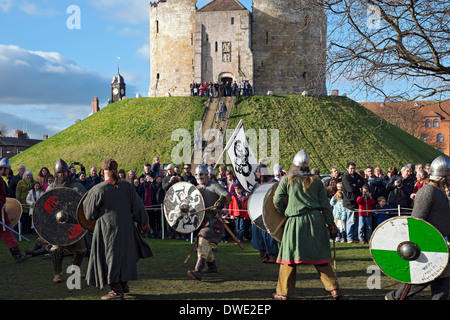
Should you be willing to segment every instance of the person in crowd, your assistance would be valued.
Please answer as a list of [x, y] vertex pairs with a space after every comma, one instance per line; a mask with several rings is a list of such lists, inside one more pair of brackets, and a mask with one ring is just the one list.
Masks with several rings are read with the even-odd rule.
[[133, 185], [134, 184], [134, 180], [137, 178], [136, 175], [135, 171], [131, 170], [129, 170], [126, 177], [126, 181], [127, 181], [131, 184]]
[[197, 184], [197, 182], [194, 175], [192, 174], [191, 169], [191, 165], [189, 164], [185, 164], [183, 168], [184, 170], [184, 174], [182, 177], [183, 181], [189, 182], [193, 184], [195, 187]]
[[387, 204], [386, 198], [383, 196], [381, 196], [377, 198], [377, 205], [375, 206], [374, 217], [373, 215], [375, 222], [375, 227], [376, 227], [386, 220], [387, 220], [395, 216], [394, 212], [393, 212], [391, 207]]
[[135, 178], [132, 183], [133, 187], [134, 187], [136, 192], [137, 192], [140, 199], [144, 202], [144, 197], [145, 193], [143, 185], [138, 178]]
[[[153, 166], [148, 163], [145, 163], [144, 165], [144, 169], [142, 174], [141, 174], [139, 178], [140, 180], [145, 179], [146, 176], [151, 175], [149, 176], [153, 177], [157, 175], [151, 170], [152, 167]], [[155, 170], [156, 168], [158, 166], [155, 166]]]
[[48, 174], [49, 176], [50, 172], [48, 168], [46, 167], [42, 167], [39, 171], [38, 176], [36, 180], [37, 181], [39, 182], [42, 188], [43, 188], [46, 183], [47, 185]]
[[338, 183], [339, 182], [342, 180], [341, 174], [337, 166], [333, 166], [329, 168], [330, 175], [328, 176], [326, 176], [322, 178], [322, 181], [325, 186], [326, 187], [327, 187], [331, 179], [335, 179]]
[[19, 164], [18, 167], [18, 174], [13, 177], [9, 182], [8, 185], [9, 197], [18, 199], [17, 198], [16, 195], [16, 190], [18, 182], [23, 179], [24, 172], [26, 171], [26, 166], [23, 164]]
[[155, 156], [152, 161], [152, 164], [150, 170], [153, 174], [154, 177], [160, 173], [160, 166], [161, 168], [160, 159], [158, 156]]
[[414, 181], [411, 176], [413, 171], [411, 167], [405, 166], [401, 169], [400, 173], [392, 177], [386, 185], [386, 189], [388, 193], [388, 203], [392, 208], [396, 208], [400, 205], [400, 212], [404, 212], [411, 213], [410, 209], [412, 208], [412, 204], [411, 195], [414, 189]]
[[96, 173], [98, 172], [96, 167], [94, 165], [90, 170], [90, 176], [87, 178], [86, 179], [87, 190], [89, 190], [94, 186], [102, 182], [102, 178]]
[[43, 187], [44, 192], [46, 191], [49, 186], [51, 186], [54, 181], [54, 177], [53, 174], [49, 174], [47, 177], [47, 182]]
[[179, 175], [178, 176], [175, 172], [175, 168], [173, 164], [169, 164], [167, 167], [167, 175], [163, 178], [162, 183], [162, 188], [167, 192], [172, 185], [183, 180], [182, 179]]
[[84, 214], [88, 220], [96, 220], [96, 227], [94, 231], [92, 246], [86, 277], [87, 284], [101, 288], [109, 284], [111, 291], [102, 297], [102, 300], [110, 300], [123, 299], [125, 293], [129, 292], [128, 281], [137, 280], [138, 276], [137, 263], [139, 259], [153, 256], [151, 250], [147, 243], [141, 239], [135, 223], [136, 223], [141, 231], [149, 228], [148, 216], [141, 200], [131, 184], [125, 181], [120, 181], [118, 177], [118, 163], [113, 159], [108, 158], [104, 160], [102, 167], [105, 177], [105, 182], [95, 186], [90, 190], [83, 202]]
[[27, 234], [32, 233], [31, 226], [31, 219], [29, 215], [29, 207], [26, 202], [27, 194], [28, 196], [29, 191], [33, 189], [33, 186], [35, 181], [33, 178], [33, 174], [30, 170], [24, 171], [23, 179], [18, 182], [16, 190], [16, 199], [22, 204], [23, 208], [23, 213], [20, 219], [21, 224], [22, 228], [22, 233]]
[[350, 243], [357, 239], [358, 223], [358, 217], [357, 212], [358, 206], [356, 202], [357, 197], [360, 195], [360, 189], [364, 183], [364, 179], [357, 173], [355, 171], [356, 166], [355, 163], [350, 161], [346, 166], [346, 172], [343, 173], [342, 179], [343, 201], [344, 207], [347, 211], [347, 223], [346, 227], [347, 237], [347, 242]]
[[78, 178], [76, 180], [80, 182], [86, 189], [87, 191], [89, 187], [89, 184], [86, 177], [86, 173], [82, 171], [78, 174]]
[[363, 195], [357, 197], [356, 201], [359, 207], [358, 210], [359, 219], [358, 224], [358, 235], [360, 244], [364, 244], [368, 242], [372, 234], [372, 218], [376, 201], [372, 196], [369, 190], [369, 185], [363, 185], [361, 189]]
[[330, 236], [334, 239], [338, 233], [334, 220], [331, 206], [326, 194], [325, 188], [321, 180], [313, 176], [309, 171], [309, 158], [304, 149], [295, 155], [288, 175], [283, 178], [275, 192], [273, 202], [278, 211], [287, 217], [277, 261], [280, 265], [277, 288], [272, 298], [279, 300], [287, 300], [294, 294], [296, 281], [296, 272], [297, 264], [312, 264], [318, 272], [326, 290], [330, 292], [334, 299], [342, 299], [337, 277], [330, 264], [331, 260]]
[[414, 203], [414, 199], [416, 194], [420, 188], [424, 185], [428, 175], [427, 174], [423, 169], [419, 169], [421, 170], [416, 171], [416, 181], [414, 185], [413, 192], [411, 195], [411, 199], [413, 200], [413, 205]]
[[343, 242], [347, 241], [346, 240], [346, 234], [345, 230], [346, 226], [347, 212], [344, 207], [343, 204], [343, 194], [342, 190], [338, 190], [330, 200], [330, 203], [333, 209], [333, 216], [335, 220], [336, 227], [338, 228], [338, 232], [337, 234], [336, 241]]
[[236, 236], [238, 240], [242, 242], [246, 234], [250, 227], [250, 222], [247, 207], [248, 196], [245, 195], [243, 188], [238, 181], [234, 186], [235, 192], [231, 198], [231, 203], [229, 207], [230, 216], [234, 217], [236, 232]]
[[[33, 187], [29, 192], [26, 198], [26, 202], [29, 208], [29, 213], [30, 219], [32, 222], [32, 220], [33, 211], [35, 204], [42, 194], [44, 194], [44, 190], [39, 181], [35, 181], [33, 185]], [[31, 229], [35, 229], [32, 223], [31, 228]]]

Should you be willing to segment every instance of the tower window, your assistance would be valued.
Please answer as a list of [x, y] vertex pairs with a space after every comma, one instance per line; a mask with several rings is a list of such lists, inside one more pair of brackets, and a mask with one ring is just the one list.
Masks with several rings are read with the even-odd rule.
[[444, 138], [442, 133], [438, 133], [437, 136], [437, 142], [441, 143], [444, 142]]
[[439, 123], [438, 119], [434, 119], [433, 122], [433, 127], [439, 127]]
[[269, 38], [269, 32], [266, 32], [266, 44], [268, 44]]
[[156, 33], [159, 33], [159, 22], [160, 21], [156, 20]]
[[231, 25], [234, 25], [234, 17], [231, 17]]
[[218, 50], [218, 43], [216, 40], [215, 45], [215, 52], [219, 51]]
[[427, 128], [431, 127], [431, 120], [430, 119], [426, 119], [425, 123], [425, 127]]
[[159, 72], [158, 74], [157, 72], [156, 79], [159, 80], [160, 76]]

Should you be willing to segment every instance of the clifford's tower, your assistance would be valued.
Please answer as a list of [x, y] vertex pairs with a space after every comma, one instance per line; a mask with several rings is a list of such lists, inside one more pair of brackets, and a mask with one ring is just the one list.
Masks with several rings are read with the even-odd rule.
[[252, 11], [253, 22], [252, 27], [252, 46], [254, 70], [254, 86], [255, 94], [266, 94], [268, 90], [272, 90], [274, 94], [300, 94], [305, 91], [311, 94], [326, 94], [326, 79], [325, 75], [326, 61], [326, 18], [323, 7], [319, 5], [320, 1], [314, 0], [253, 0]]

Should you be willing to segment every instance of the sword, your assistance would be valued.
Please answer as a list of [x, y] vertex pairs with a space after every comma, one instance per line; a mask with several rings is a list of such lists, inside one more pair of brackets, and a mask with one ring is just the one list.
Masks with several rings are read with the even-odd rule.
[[19, 233], [17, 232], [13, 229], [8, 226], [4, 223], [0, 221], [0, 224], [12, 231], [19, 236], [30, 242], [31, 241]]

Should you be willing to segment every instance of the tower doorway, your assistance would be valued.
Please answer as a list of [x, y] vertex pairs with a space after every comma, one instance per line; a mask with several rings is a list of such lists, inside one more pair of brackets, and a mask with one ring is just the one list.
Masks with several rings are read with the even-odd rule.
[[229, 82], [231, 84], [232, 84], [233, 78], [231, 77], [222, 77], [221, 79], [221, 83], [225, 84]]

